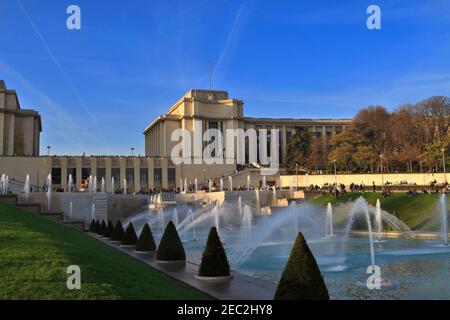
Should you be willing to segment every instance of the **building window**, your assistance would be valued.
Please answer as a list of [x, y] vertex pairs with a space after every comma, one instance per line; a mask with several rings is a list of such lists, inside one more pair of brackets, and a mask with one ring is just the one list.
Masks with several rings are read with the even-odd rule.
[[146, 168], [140, 168], [140, 180], [141, 190], [145, 192], [149, 191], [148, 190], [148, 169]]
[[162, 169], [160, 168], [154, 168], [154, 180], [155, 188], [158, 190], [160, 190], [162, 186]]
[[168, 180], [169, 188], [174, 188], [176, 185], [176, 175], [175, 168], [168, 168]]
[[120, 185], [120, 168], [112, 168], [111, 171], [112, 178], [114, 179], [114, 184], [113, 189], [114, 187], [113, 193], [114, 193], [119, 189]]
[[126, 168], [126, 174], [127, 188], [127, 192], [133, 192], [134, 190], [134, 168]]
[[52, 168], [52, 185], [61, 185], [61, 168]]
[[101, 184], [102, 178], [106, 179], [106, 169], [104, 168], [97, 168], [96, 173], [97, 185], [100, 186], [101, 186]]

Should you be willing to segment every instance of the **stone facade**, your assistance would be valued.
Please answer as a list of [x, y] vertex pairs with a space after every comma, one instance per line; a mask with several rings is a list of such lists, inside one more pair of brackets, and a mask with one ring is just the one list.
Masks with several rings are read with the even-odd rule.
[[17, 95], [15, 91], [7, 89], [4, 81], [0, 80], [0, 156], [39, 156], [40, 146], [41, 119], [39, 113], [33, 110], [21, 109]]
[[[163, 115], [154, 120], [144, 131], [145, 139], [145, 155], [152, 157], [170, 157], [172, 149], [179, 141], [171, 141], [171, 134], [176, 129], [187, 129], [190, 133], [192, 138], [191, 149], [194, 156], [194, 138], [197, 132], [203, 133], [210, 128], [218, 129], [223, 133], [228, 129], [241, 129], [245, 131], [251, 128], [256, 129], [278, 129], [280, 134], [278, 142], [281, 168], [286, 164], [287, 152], [287, 145], [290, 139], [295, 133], [297, 129], [302, 128], [309, 130], [314, 138], [325, 140], [331, 136], [341, 132], [351, 125], [352, 120], [344, 119], [322, 119], [252, 118], [244, 116], [244, 101], [230, 98], [227, 91], [191, 90], [180, 99]], [[197, 177], [201, 182], [205, 178], [212, 178], [233, 173], [236, 169], [236, 165], [224, 164], [206, 165], [182, 164], [180, 170], [183, 179], [192, 180]], [[223, 138], [224, 152], [224, 158], [226, 155], [226, 134]], [[245, 151], [248, 155], [248, 145]], [[207, 143], [203, 142], [203, 149]]]

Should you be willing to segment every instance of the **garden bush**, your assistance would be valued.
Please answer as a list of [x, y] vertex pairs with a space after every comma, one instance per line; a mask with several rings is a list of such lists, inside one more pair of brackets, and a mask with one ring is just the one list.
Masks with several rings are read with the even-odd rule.
[[149, 223], [146, 223], [143, 228], [139, 237], [139, 239], [136, 245], [136, 251], [147, 252], [155, 251], [156, 249], [156, 245], [150, 228], [148, 224]]
[[129, 223], [124, 235], [123, 236], [121, 245], [136, 245], [137, 241], [137, 236], [133, 225], [131, 222]]
[[300, 231], [297, 236], [288, 261], [286, 265], [276, 291], [274, 298], [276, 300], [329, 300], [329, 294], [316, 261], [306, 242], [305, 238]]
[[111, 236], [111, 240], [114, 241], [120, 241], [121, 243], [124, 234], [124, 230], [121, 222], [119, 221], [121, 220], [117, 220], [116, 224], [115, 224], [113, 232]]
[[175, 226], [171, 220], [167, 225], [164, 232], [158, 247], [156, 258], [159, 261], [182, 261], [186, 260], [185, 250], [180, 239]]
[[204, 277], [213, 277], [230, 276], [230, 269], [226, 254], [222, 244], [218, 235], [216, 227], [212, 227], [209, 234], [207, 241], [206, 247], [203, 253], [201, 262], [199, 270], [199, 276]]

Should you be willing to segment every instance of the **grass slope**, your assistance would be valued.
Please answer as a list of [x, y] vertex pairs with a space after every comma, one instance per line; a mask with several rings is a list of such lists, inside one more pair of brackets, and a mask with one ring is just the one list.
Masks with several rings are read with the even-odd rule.
[[[412, 230], [417, 230], [438, 231], [440, 223], [437, 212], [437, 204], [439, 195], [433, 194], [419, 194], [415, 196], [411, 196], [405, 193], [394, 193], [389, 197], [385, 199], [382, 197], [380, 193], [366, 192], [363, 195], [366, 200], [371, 204], [375, 206], [377, 198], [379, 198], [383, 210], [395, 215], [408, 225]], [[341, 194], [338, 199], [329, 194], [319, 196], [310, 200], [311, 203], [319, 205], [326, 205], [329, 201], [333, 204], [343, 203], [354, 200], [360, 197], [362, 193], [347, 193], [345, 194]]]
[[[78, 231], [9, 205], [0, 204], [0, 299], [206, 299], [205, 295], [152, 269], [143, 263]], [[69, 265], [78, 265], [81, 269], [81, 290], [68, 290], [66, 286], [67, 277], [66, 270]]]

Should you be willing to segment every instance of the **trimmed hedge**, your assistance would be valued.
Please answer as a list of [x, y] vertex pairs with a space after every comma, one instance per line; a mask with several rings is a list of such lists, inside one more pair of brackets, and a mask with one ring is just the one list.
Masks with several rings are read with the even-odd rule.
[[98, 233], [103, 236], [105, 235], [107, 230], [107, 226], [104, 220], [102, 220], [102, 222], [100, 226], [99, 231]]
[[106, 236], [104, 237], [111, 238], [112, 234], [114, 230], [114, 226], [112, 222], [109, 220], [108, 219], [107, 227], [105, 235]]
[[94, 232], [98, 234], [100, 230], [101, 225], [99, 220], [96, 220], [95, 224], [95, 228]]
[[123, 236], [124, 234], [124, 230], [121, 222], [119, 221], [121, 220], [117, 220], [116, 224], [115, 224], [113, 232], [111, 236], [111, 240], [114, 241], [122, 241]]
[[128, 225], [128, 226], [122, 239], [122, 245], [136, 245], [137, 241], [137, 237], [133, 224], [130, 222]]
[[92, 219], [92, 220], [89, 227], [88, 231], [90, 232], [94, 232], [96, 224], [96, 223], [95, 219]]
[[136, 251], [148, 252], [155, 251], [156, 249], [156, 245], [150, 228], [147, 222], [144, 226], [139, 237], [139, 239], [136, 245]]
[[323, 279], [316, 261], [302, 233], [300, 231], [297, 236], [288, 261], [286, 265], [276, 291], [274, 298], [274, 300], [329, 300], [329, 296], [327, 288]]
[[167, 225], [164, 232], [157, 250], [156, 259], [160, 261], [179, 261], [186, 260], [185, 250], [180, 239], [175, 226], [171, 220]]
[[206, 247], [203, 253], [198, 275], [204, 277], [215, 277], [230, 276], [230, 269], [226, 254], [222, 244], [218, 235], [216, 227], [212, 227], [210, 230], [207, 241]]

